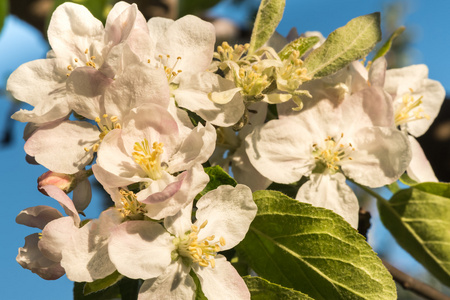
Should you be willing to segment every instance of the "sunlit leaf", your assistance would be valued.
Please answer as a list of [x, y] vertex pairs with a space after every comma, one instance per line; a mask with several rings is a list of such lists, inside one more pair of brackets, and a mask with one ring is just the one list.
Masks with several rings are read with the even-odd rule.
[[446, 183], [421, 183], [409, 188], [398, 192], [388, 201], [378, 200], [378, 206], [382, 222], [395, 238], [399, 244], [401, 246], [443, 283], [450, 287], [450, 188], [450, 184]]
[[314, 300], [306, 295], [292, 289], [286, 288], [277, 284], [272, 283], [262, 278], [258, 277], [244, 277], [244, 280], [248, 287], [251, 294], [251, 300], [270, 300], [274, 299], [293, 300]]
[[374, 61], [378, 58], [383, 56], [386, 55], [392, 46], [393, 41], [400, 35], [404, 32], [405, 28], [404, 26], [401, 26], [393, 32], [393, 33], [383, 46], [380, 48], [374, 57], [373, 60]]
[[281, 20], [283, 15], [285, 4], [285, 0], [262, 0], [258, 11], [252, 32], [248, 54], [252, 54], [266, 42], [267, 42], [274, 32], [278, 24]]
[[337, 29], [329, 35], [326, 41], [318, 48], [311, 52], [305, 60], [305, 66], [308, 70], [308, 75], [318, 78], [329, 75], [341, 69], [351, 62], [361, 58], [368, 54], [372, 50], [376, 43], [381, 40], [380, 17], [380, 13], [374, 13], [358, 17], [352, 20], [342, 27]]
[[258, 213], [252, 224], [246, 237], [238, 246], [238, 253], [246, 259], [252, 269], [260, 276], [272, 282], [302, 292], [315, 299], [396, 299], [396, 288], [391, 276], [363, 237], [338, 215], [329, 210], [312, 206], [292, 199], [276, 191], [256, 191], [253, 196], [258, 207]]

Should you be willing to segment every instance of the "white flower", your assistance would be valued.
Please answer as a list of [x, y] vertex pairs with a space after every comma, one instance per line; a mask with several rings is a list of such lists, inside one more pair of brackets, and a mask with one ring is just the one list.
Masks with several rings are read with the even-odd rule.
[[208, 123], [205, 128], [201, 124], [192, 130], [188, 130], [178, 125], [177, 121], [169, 112], [158, 105], [149, 104], [132, 110], [123, 121], [123, 129], [116, 129], [110, 132], [104, 139], [98, 152], [97, 165], [93, 166], [94, 175], [105, 188], [112, 194], [113, 200], [118, 201], [117, 188], [125, 188], [132, 184], [139, 184], [139, 191], [136, 195], [139, 201], [146, 204], [148, 209], [146, 215], [151, 218], [160, 219], [168, 215], [173, 215], [186, 205], [188, 200], [194, 198], [197, 193], [201, 191], [208, 181], [208, 177], [204, 172], [201, 164], [207, 160], [213, 151], [216, 136], [214, 128]]
[[221, 186], [217, 189], [207, 193], [197, 202], [196, 221], [193, 225], [191, 219], [192, 210], [190, 205], [173, 217], [166, 218], [164, 222], [167, 231], [159, 224], [148, 221], [130, 221], [120, 224], [112, 233], [109, 248], [110, 257], [120, 273], [128, 277], [145, 279], [140, 291], [139, 299], [159, 299], [163, 298], [180, 299], [193, 299], [195, 290], [195, 284], [189, 273], [191, 269], [195, 272], [200, 281], [203, 292], [208, 299], [250, 299], [250, 295], [244, 282], [237, 272], [223, 256], [216, 254], [220, 251], [230, 249], [239, 243], [244, 237], [256, 213], [257, 207], [253, 201], [250, 189], [243, 185], [238, 185], [234, 188], [230, 186]]
[[[297, 114], [274, 120], [257, 129], [246, 138], [247, 147], [246, 151], [253, 166], [263, 175], [273, 181], [286, 184], [296, 182], [303, 176], [311, 176], [311, 182], [301, 187], [311, 194], [302, 199], [316, 205], [322, 205], [337, 200], [338, 204], [324, 205], [339, 213], [356, 228], [357, 224], [357, 199], [349, 188], [345, 186], [345, 179], [336, 173], [341, 172], [358, 183], [372, 187], [379, 187], [394, 181], [405, 171], [412, 157], [406, 135], [391, 127], [384, 127], [392, 112], [389, 108], [390, 99], [378, 88], [367, 88], [356, 93], [345, 99], [341, 104], [323, 99]], [[376, 107], [380, 110], [375, 114], [370, 114], [370, 107]], [[336, 207], [343, 207], [341, 212]], [[320, 174], [328, 177], [316, 176]], [[349, 206], [350, 210], [344, 207]]]
[[55, 10], [50, 21], [48, 32], [49, 43], [52, 49], [48, 54], [46, 59], [35, 60], [22, 65], [9, 77], [7, 88], [17, 100], [26, 102], [35, 107], [32, 111], [21, 110], [13, 115], [14, 119], [24, 122], [44, 123], [56, 120], [66, 116], [71, 112], [71, 97], [67, 97], [66, 84], [72, 73], [81, 69], [88, 73], [102, 74], [104, 82], [107, 78], [112, 79], [117, 68], [119, 53], [123, 43], [129, 42], [131, 49], [137, 51], [140, 46], [133, 44], [138, 41], [143, 44], [148, 37], [148, 33], [143, 16], [137, 11], [137, 6], [120, 2], [113, 7], [107, 19], [106, 28], [84, 6], [72, 3], [64, 3]]

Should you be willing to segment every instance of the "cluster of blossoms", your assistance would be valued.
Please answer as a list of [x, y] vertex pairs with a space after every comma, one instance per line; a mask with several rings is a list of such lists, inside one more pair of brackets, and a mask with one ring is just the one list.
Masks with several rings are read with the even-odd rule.
[[[144, 280], [139, 293], [140, 299], [189, 299], [195, 296], [196, 285], [193, 276], [198, 278], [203, 292], [209, 299], [250, 299], [250, 294], [242, 278], [220, 252], [235, 247], [244, 237], [257, 212], [251, 191], [267, 188], [272, 182], [290, 184], [304, 178], [308, 179], [299, 190], [296, 199], [333, 210], [356, 228], [358, 223], [359, 202], [345, 179], [370, 187], [380, 187], [395, 181], [407, 170], [409, 176], [418, 181], [437, 181], [415, 138], [423, 134], [436, 116], [444, 97], [444, 90], [438, 82], [428, 79], [427, 67], [420, 65], [386, 71], [386, 60], [380, 57], [367, 67], [357, 60], [333, 75], [313, 80], [304, 66], [305, 53], [283, 47], [289, 40], [274, 35], [263, 47], [249, 53], [249, 45], [230, 46], [225, 42], [215, 50], [215, 31], [212, 25], [193, 16], [186, 16], [176, 21], [155, 17], [147, 22], [135, 5], [119, 2], [110, 11], [104, 27], [85, 7], [67, 2], [57, 8], [50, 21], [48, 35], [51, 48], [46, 58], [24, 64], [11, 75], [7, 87], [14, 97], [33, 106], [33, 110], [20, 110], [13, 115], [14, 119], [28, 123], [25, 132], [25, 149], [29, 161], [45, 166], [49, 171], [39, 178], [39, 189], [60, 203], [67, 217], [52, 207], [41, 205], [25, 209], [17, 217], [17, 223], [41, 229], [40, 233], [28, 236], [16, 259], [20, 264], [45, 279], [56, 279], [65, 274], [74, 282], [90, 282], [104, 278], [116, 271], [127, 277]], [[98, 219], [80, 220], [91, 199], [91, 190], [88, 178], [93, 175], [111, 197], [111, 207], [101, 213]], [[223, 185], [194, 200], [210, 181], [203, 168], [205, 164], [219, 165], [232, 174], [238, 183], [235, 187]], [[269, 105], [277, 110], [277, 116], [268, 111]], [[319, 33], [319, 37], [317, 47], [325, 40]], [[72, 199], [66, 194], [73, 191]]]

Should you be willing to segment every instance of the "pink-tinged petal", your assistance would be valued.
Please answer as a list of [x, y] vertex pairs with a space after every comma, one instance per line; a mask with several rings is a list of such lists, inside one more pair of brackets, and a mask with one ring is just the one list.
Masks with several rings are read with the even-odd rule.
[[409, 141], [411, 145], [412, 157], [410, 164], [407, 170], [408, 175], [414, 180], [418, 182], [438, 182], [438, 180], [434, 173], [434, 172], [420, 145], [414, 137], [408, 136]]
[[77, 57], [80, 59], [86, 57], [85, 50], [90, 48], [91, 44], [94, 42], [103, 42], [104, 29], [102, 23], [92, 15], [86, 7], [72, 3], [64, 3], [56, 8], [49, 23], [48, 34], [48, 38], [52, 49], [57, 57], [62, 57], [70, 59]]
[[108, 249], [110, 258], [120, 273], [128, 277], [136, 279], [148, 279], [156, 277], [163, 273], [164, 271], [171, 262], [171, 253], [175, 248], [172, 242], [173, 237], [170, 236], [161, 225], [150, 221], [128, 221], [121, 224], [114, 229], [111, 234]]
[[197, 127], [193, 129], [189, 135], [185, 138], [177, 152], [170, 158], [168, 171], [169, 173], [173, 173], [189, 169], [195, 164], [203, 163], [209, 159], [215, 149], [216, 139], [216, 129], [208, 122], [205, 127], [199, 123]]
[[384, 87], [386, 71], [387, 67], [387, 62], [384, 56], [380, 57], [373, 62], [370, 68], [369, 73], [369, 80], [372, 86], [375, 86], [383, 88]]
[[113, 79], [106, 76], [101, 72], [91, 67], [80, 67], [73, 70], [67, 81], [68, 96], [71, 100], [70, 105], [73, 110], [86, 118], [93, 120], [97, 117], [101, 117], [103, 113], [100, 100], [105, 90], [113, 81]]
[[28, 269], [42, 278], [46, 280], [55, 280], [61, 277], [65, 272], [59, 263], [51, 260], [44, 256], [41, 252], [38, 247], [38, 242], [40, 241], [38, 232], [36, 233], [25, 237], [25, 243], [24, 247], [19, 248], [19, 251], [16, 260], [23, 268]]
[[411, 151], [409, 141], [405, 134], [393, 128], [377, 127], [372, 127], [368, 128], [364, 128], [355, 133], [353, 140], [353, 144], [355, 151], [351, 153], [352, 160], [346, 160], [341, 162], [341, 167], [344, 174], [359, 183], [371, 187], [379, 187], [396, 181], [403, 173], [409, 165], [411, 158]]
[[[297, 181], [304, 175], [309, 175], [315, 166], [314, 157], [311, 150], [313, 144], [326, 137], [326, 134], [314, 134], [309, 126], [315, 126], [306, 122], [300, 123], [288, 118], [277, 120], [273, 120], [267, 123], [263, 126], [256, 127], [253, 133], [249, 134], [245, 139], [245, 143], [246, 151], [250, 161], [257, 171], [267, 178], [276, 182], [288, 184]], [[292, 132], [298, 132], [302, 134], [292, 134]]]
[[215, 259], [216, 264], [215, 268], [207, 267], [201, 267], [194, 264], [194, 272], [198, 275], [201, 285], [202, 291], [208, 299], [222, 300], [237, 299], [250, 299], [250, 293], [244, 281], [232, 265], [222, 255], [218, 255]]
[[147, 205], [148, 212], [146, 215], [153, 219], [161, 219], [165, 217], [174, 215], [193, 200], [198, 193], [202, 191], [209, 181], [209, 177], [203, 170], [202, 166], [199, 164], [194, 166], [189, 170], [177, 176], [177, 181], [168, 185], [162, 192], [155, 195], [151, 195], [147, 199], [149, 200], [144, 200]]
[[174, 90], [173, 94], [178, 105], [194, 112], [205, 120], [210, 122], [215, 125], [223, 127], [231, 126], [238, 122], [243, 114], [245, 109], [242, 98], [238, 90], [231, 93], [227, 99], [226, 103], [219, 104], [212, 101], [208, 94], [218, 92], [231, 91], [236, 88], [233, 82], [210, 72], [200, 72], [202, 73], [184, 74], [180, 78], [178, 89]]
[[[169, 66], [172, 66], [178, 56], [182, 59], [177, 63], [176, 70], [180, 69], [184, 73], [195, 73], [205, 71], [211, 62], [214, 50], [215, 38], [215, 30], [212, 24], [192, 15], [188, 15], [179, 19], [168, 26], [163, 38], [159, 37], [157, 44], [156, 55], [170, 55], [173, 62], [169, 61]], [[155, 31], [151, 29], [152, 21], [149, 21], [150, 36]]]
[[58, 201], [61, 206], [63, 207], [66, 214], [72, 217], [75, 224], [78, 225], [80, 221], [80, 219], [77, 211], [73, 202], [67, 195], [67, 194], [56, 186], [52, 185], [46, 185], [48, 186], [43, 186], [42, 188], [47, 194], [49, 196], [53, 198]]
[[326, 208], [331, 210], [343, 217], [352, 227], [357, 228], [358, 226], [359, 212], [359, 204], [356, 196], [350, 187], [345, 183], [346, 177], [340, 173], [334, 174], [312, 174], [309, 181], [302, 185], [295, 198], [300, 201], [312, 204], [313, 206]]
[[20, 212], [15, 219], [16, 223], [24, 225], [41, 229], [41, 230], [50, 222], [63, 216], [59, 211], [52, 207], [42, 205], [38, 205], [40, 206], [30, 207], [25, 209]]
[[60, 173], [73, 174], [81, 170], [93, 160], [93, 150], [85, 151], [84, 148], [90, 148], [99, 141], [99, 132], [97, 127], [87, 122], [77, 121], [65, 121], [58, 124], [52, 124], [40, 127], [27, 141], [24, 147], [27, 154], [35, 157], [36, 161], [50, 170]]
[[211, 191], [206, 194], [198, 201], [196, 205], [198, 209], [196, 213], [196, 225], [200, 226], [203, 222], [208, 221], [206, 227], [201, 230], [199, 234], [199, 241], [214, 234], [215, 240], [210, 243], [217, 242], [222, 236], [225, 240], [226, 244], [220, 248], [224, 250], [230, 249], [239, 243], [245, 236], [251, 223], [256, 215], [257, 211], [257, 207], [253, 200], [251, 189], [246, 186], [238, 184], [234, 187], [226, 185], [219, 186], [216, 190]]
[[[73, 233], [62, 252], [62, 257], [61, 264], [66, 271], [66, 275], [70, 280], [80, 282], [90, 282], [94, 280], [104, 278], [116, 270], [108, 255], [108, 243], [111, 230], [121, 223], [121, 219], [117, 210], [113, 209], [104, 212], [100, 215], [99, 219], [91, 221]], [[111, 216], [115, 211], [118, 216]]]
[[183, 263], [178, 261], [169, 265], [161, 275], [155, 280], [145, 280], [140, 289], [138, 299], [141, 300], [148, 300], [155, 299], [153, 300], [168, 299], [194, 299], [196, 287], [195, 282], [189, 274], [190, 268]]
[[91, 185], [88, 179], [85, 179], [77, 184], [76, 188], [73, 191], [73, 202], [77, 211], [80, 212], [84, 211], [87, 208], [91, 201], [92, 195]]
[[93, 168], [94, 175], [98, 181], [102, 184], [105, 189], [117, 187], [124, 187], [134, 183], [137, 182], [141, 181], [141, 178], [136, 178], [136, 180], [132, 180], [114, 174], [108, 171], [107, 171], [98, 164], [94, 165], [93, 164], [92, 170]]
[[343, 102], [339, 108], [340, 117], [341, 117], [339, 126], [344, 133], [353, 132], [363, 127], [376, 126], [390, 127], [394, 125], [394, 115], [391, 97], [380, 88], [374, 87], [370, 87], [362, 90], [350, 96]]
[[61, 252], [70, 239], [72, 235], [78, 230], [78, 226], [75, 226], [72, 217], [62, 217], [51, 222], [47, 224], [44, 228], [42, 232], [42, 237], [39, 242], [39, 248], [42, 253], [48, 258], [56, 262], [60, 262], [62, 258]]

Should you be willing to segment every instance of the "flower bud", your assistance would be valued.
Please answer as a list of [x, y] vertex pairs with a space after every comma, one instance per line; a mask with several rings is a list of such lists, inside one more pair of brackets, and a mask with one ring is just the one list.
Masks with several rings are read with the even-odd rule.
[[48, 185], [54, 185], [56, 186], [66, 193], [71, 192], [76, 186], [78, 180], [75, 175], [59, 173], [51, 171], [47, 171], [38, 178], [38, 190], [43, 194], [48, 196], [44, 189], [41, 187]]

